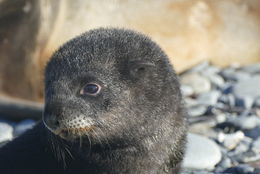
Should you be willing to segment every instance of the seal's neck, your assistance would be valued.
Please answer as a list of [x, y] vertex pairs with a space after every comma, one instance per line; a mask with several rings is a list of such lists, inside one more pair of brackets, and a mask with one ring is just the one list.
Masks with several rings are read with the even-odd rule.
[[136, 145], [132, 146], [123, 147], [115, 149], [107, 149], [103, 151], [97, 152], [93, 152], [85, 159], [90, 162], [92, 166], [90, 168], [95, 166], [101, 170], [100, 173], [104, 173], [103, 172], [116, 174], [121, 173], [141, 173], [148, 174], [156, 173], [162, 170], [165, 164], [165, 160], [167, 155], [165, 151], [160, 148], [161, 143], [157, 142], [153, 136], [148, 138], [144, 139]]

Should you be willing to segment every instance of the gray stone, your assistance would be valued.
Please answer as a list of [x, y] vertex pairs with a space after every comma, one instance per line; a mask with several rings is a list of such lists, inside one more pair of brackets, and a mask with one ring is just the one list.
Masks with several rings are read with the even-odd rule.
[[258, 64], [254, 64], [246, 66], [240, 69], [242, 69], [242, 70], [252, 74], [257, 74], [258, 73], [259, 75], [260, 71], [260, 63], [256, 63]]
[[260, 137], [260, 126], [258, 126], [252, 129], [248, 130], [246, 130], [244, 131], [246, 136], [250, 137], [251, 138], [255, 139], [259, 137]]
[[208, 108], [202, 105], [194, 105], [196, 106], [192, 106], [188, 108], [188, 112], [191, 117], [195, 117], [200, 116], [206, 113], [207, 109]]
[[184, 100], [185, 104], [187, 107], [188, 108], [194, 106], [198, 105], [197, 104], [197, 101], [194, 99], [187, 97], [185, 97]]
[[255, 104], [257, 107], [260, 107], [260, 97], [256, 99]]
[[201, 73], [206, 74], [217, 74], [221, 72], [221, 68], [214, 66], [210, 66], [206, 67], [202, 72], [201, 70]]
[[228, 69], [223, 69], [221, 72], [221, 74], [225, 79], [230, 80], [236, 80], [235, 73], [235, 69], [233, 68], [226, 68]]
[[12, 140], [13, 136], [12, 134], [13, 132], [13, 127], [5, 122], [0, 122], [0, 142], [8, 141]]
[[254, 161], [260, 160], [260, 154], [256, 153], [252, 151], [247, 151], [249, 152], [244, 152], [237, 155], [234, 155], [232, 158], [240, 163], [246, 163]]
[[232, 122], [236, 125], [240, 127], [242, 129], [252, 129], [258, 126], [260, 126], [260, 118], [256, 116], [252, 115], [253, 116], [241, 116], [237, 117], [233, 120], [229, 120]]
[[240, 165], [230, 168], [224, 171], [225, 174], [227, 173], [228, 174], [249, 174], [254, 171], [254, 168], [246, 164], [240, 164]]
[[234, 94], [237, 98], [244, 99], [246, 97], [250, 97], [256, 99], [258, 97], [260, 97], [260, 89], [259, 91], [260, 83], [260, 75], [256, 76], [254, 76], [248, 79], [240, 81], [234, 86]]
[[188, 96], [192, 96], [194, 93], [194, 91], [192, 87], [185, 85], [181, 85], [181, 91], [184, 97]]
[[249, 73], [242, 71], [236, 71], [235, 74], [235, 78], [237, 81], [241, 81], [245, 80], [250, 79], [251, 75]]
[[254, 153], [259, 153], [260, 155], [260, 137], [259, 137], [253, 142], [252, 147], [252, 151], [256, 152]]
[[226, 79], [232, 81], [239, 81], [249, 79], [251, 75], [249, 73], [242, 71], [240, 71], [234, 68], [228, 68], [224, 70], [221, 73], [222, 76]]
[[216, 118], [217, 123], [221, 123], [226, 121], [226, 119], [227, 119], [225, 114], [223, 113], [217, 113], [216, 114], [217, 110], [213, 110], [214, 114], [216, 115], [215, 120]]
[[254, 169], [254, 173], [252, 174], [260, 174], [260, 167], [258, 167]]
[[192, 90], [193, 88], [195, 94], [200, 94], [206, 92], [207, 92], [211, 89], [211, 85], [209, 80], [205, 77], [204, 77], [201, 75], [197, 73], [188, 73], [190, 74], [185, 74], [181, 76], [181, 82], [184, 86], [185, 85], [192, 87]]
[[24, 120], [20, 122], [15, 126], [14, 131], [14, 136], [18, 136], [22, 134], [29, 129], [30, 129], [35, 125], [35, 121], [34, 120], [26, 119], [28, 120]]
[[207, 137], [216, 138], [217, 136], [216, 130], [215, 132], [213, 128], [215, 126], [215, 122], [212, 120], [208, 120], [210, 121], [203, 121], [193, 124], [192, 123], [189, 127], [189, 132], [196, 133], [194, 134], [199, 134]]
[[246, 152], [250, 149], [251, 143], [252, 142], [251, 138], [245, 137], [239, 142], [239, 143], [236, 147], [234, 151], [233, 150], [234, 154], [238, 154], [241, 153]]
[[183, 166], [186, 168], [197, 169], [203, 170], [201, 169], [206, 169], [210, 170], [214, 168], [214, 167], [221, 159], [221, 154], [220, 149], [217, 144], [213, 141], [209, 139], [199, 135], [189, 133], [188, 136], [188, 142], [186, 154], [183, 162]]
[[209, 62], [207, 61], [205, 61], [195, 66], [191, 69], [190, 68], [190, 72], [201, 72], [208, 68], [209, 66]]
[[251, 109], [254, 103], [255, 99], [254, 97], [248, 96], [246, 97], [244, 97], [243, 104], [244, 102], [244, 107], [247, 109]]
[[230, 158], [225, 157], [225, 158], [221, 160], [221, 162], [217, 165], [220, 166], [222, 167], [220, 168], [228, 168], [232, 166], [232, 162]]
[[218, 87], [223, 87], [225, 83], [224, 79], [220, 76], [216, 74], [207, 74], [209, 75], [205, 75], [211, 82], [213, 84]]
[[192, 174], [214, 174], [212, 172], [206, 171], [193, 171]]
[[206, 105], [210, 105], [214, 106], [217, 102], [221, 94], [220, 92], [216, 90], [212, 90], [212, 91], [200, 94], [198, 97], [197, 102], [200, 104]]

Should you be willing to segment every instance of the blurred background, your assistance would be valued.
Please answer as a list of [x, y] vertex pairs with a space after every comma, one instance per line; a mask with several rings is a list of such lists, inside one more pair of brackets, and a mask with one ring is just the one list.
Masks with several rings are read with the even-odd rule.
[[43, 97], [43, 92], [42, 75], [44, 66], [52, 54], [61, 44], [85, 31], [99, 27], [107, 27], [109, 26], [130, 28], [145, 33], [158, 43], [166, 51], [175, 67], [177, 72], [181, 72], [204, 60], [208, 60], [213, 63], [220, 66], [225, 66], [236, 63], [239, 64], [251, 64], [260, 61], [260, 0], [254, 0], [144, 0], [140, 1], [136, 0], [59, 0], [0, 0], [0, 94], [34, 101], [42, 101]]
[[189, 169], [184, 174], [202, 174], [223, 173], [246, 174], [260, 174], [260, 21], [260, 0], [0, 0], [0, 147], [7, 142], [18, 136], [35, 124], [35, 120], [40, 120], [43, 106], [43, 77], [44, 67], [55, 50], [68, 40], [86, 31], [99, 27], [122, 27], [136, 30], [149, 36], [160, 45], [167, 54], [176, 71], [180, 76], [181, 88], [190, 117], [189, 121], [190, 125], [189, 129], [187, 153], [184, 162], [184, 168]]

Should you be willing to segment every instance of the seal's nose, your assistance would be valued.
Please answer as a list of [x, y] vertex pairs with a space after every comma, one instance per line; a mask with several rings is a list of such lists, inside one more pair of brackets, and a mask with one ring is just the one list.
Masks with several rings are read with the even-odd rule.
[[50, 131], [54, 132], [58, 129], [60, 125], [59, 121], [56, 116], [52, 115], [44, 114], [43, 117], [43, 121], [45, 125]]
[[61, 118], [62, 113], [61, 104], [55, 103], [49, 103], [45, 105], [43, 116], [43, 121], [45, 125], [50, 131], [55, 132], [60, 126], [60, 121], [59, 121]]

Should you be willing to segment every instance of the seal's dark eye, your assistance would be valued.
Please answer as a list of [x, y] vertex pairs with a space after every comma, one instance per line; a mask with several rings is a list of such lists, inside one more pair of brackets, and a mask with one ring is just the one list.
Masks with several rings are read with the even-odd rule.
[[90, 83], [87, 84], [81, 89], [80, 94], [83, 95], [96, 95], [100, 92], [101, 88], [98, 84]]

